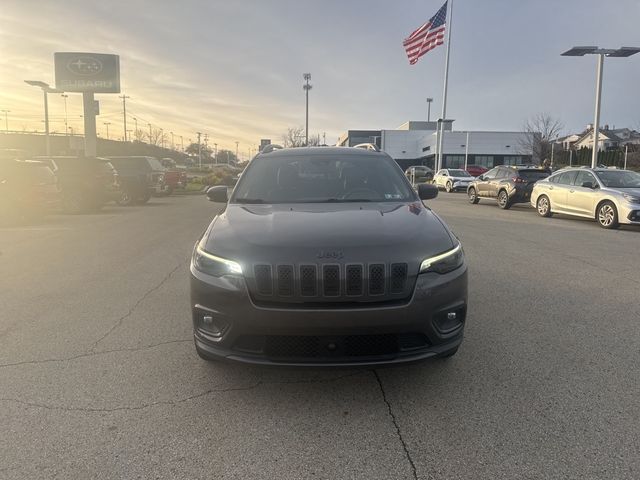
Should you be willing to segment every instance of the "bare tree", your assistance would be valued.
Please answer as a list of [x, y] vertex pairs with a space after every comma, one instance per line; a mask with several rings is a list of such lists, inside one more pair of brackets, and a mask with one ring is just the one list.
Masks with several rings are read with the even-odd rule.
[[167, 144], [167, 135], [163, 133], [162, 129], [152, 129], [151, 131], [146, 133], [145, 137], [148, 139], [148, 143], [152, 145], [160, 146], [164, 143]]
[[521, 154], [531, 154], [534, 161], [541, 163], [546, 159], [550, 158], [552, 141], [558, 138], [564, 127], [561, 121], [547, 113], [539, 113], [527, 119], [523, 126], [523, 131], [529, 134], [523, 137], [519, 144]]
[[317, 146], [321, 145], [321, 141], [320, 134], [316, 134], [316, 135], [309, 136], [309, 141], [308, 146]]
[[304, 127], [299, 126], [297, 127], [292, 127], [288, 128], [286, 132], [282, 136], [283, 146], [286, 148], [301, 147], [305, 146], [305, 142]]
[[148, 135], [145, 131], [141, 129], [138, 129], [134, 131], [134, 137], [135, 141], [142, 142], [148, 137]]

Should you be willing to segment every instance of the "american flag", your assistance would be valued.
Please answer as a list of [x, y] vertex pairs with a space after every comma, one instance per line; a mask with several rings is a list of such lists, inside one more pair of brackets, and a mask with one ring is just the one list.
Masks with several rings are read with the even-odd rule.
[[443, 44], [444, 40], [447, 11], [447, 0], [433, 17], [427, 22], [414, 31], [408, 38], [404, 40], [403, 45], [406, 51], [410, 65], [416, 64], [420, 57], [436, 47]]

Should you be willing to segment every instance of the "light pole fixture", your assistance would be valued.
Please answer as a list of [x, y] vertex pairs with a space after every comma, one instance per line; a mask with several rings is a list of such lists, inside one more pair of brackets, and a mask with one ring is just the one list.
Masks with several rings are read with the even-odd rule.
[[604, 60], [605, 57], [629, 57], [640, 52], [640, 47], [622, 47], [618, 49], [606, 49], [595, 46], [576, 46], [561, 54], [563, 56], [582, 56], [590, 54], [598, 55], [596, 83], [595, 112], [594, 116], [593, 135], [592, 168], [597, 166], [599, 143], [599, 130], [601, 101], [602, 83]]
[[304, 73], [303, 78], [306, 83], [302, 86], [305, 91], [306, 99], [305, 132], [305, 146], [308, 146], [309, 130], [309, 92], [312, 88], [312, 85], [309, 84], [309, 80], [311, 79], [311, 73]]
[[430, 117], [431, 103], [433, 102], [433, 98], [428, 97], [426, 100], [428, 104], [428, 122], [430, 122]]
[[106, 137], [108, 141], [109, 139], [109, 125], [112, 123], [110, 122], [106, 122], [102, 123], [106, 126]]
[[68, 119], [67, 102], [68, 94], [64, 94], [64, 93], [60, 96], [64, 99], [65, 117], [65, 132], [67, 136], [68, 134]]
[[130, 98], [130, 97], [123, 94], [123, 95], [119, 96], [119, 98], [121, 98], [123, 102], [123, 113], [124, 133], [124, 141], [127, 142], [127, 131], [128, 133], [127, 126], [127, 122], [126, 103], [126, 99]]
[[8, 113], [12, 112], [11, 111], [6, 109], [3, 109], [2, 112], [4, 113], [5, 117], [5, 130], [7, 134], [9, 132], [8, 125]]
[[48, 101], [48, 93], [63, 93], [63, 91], [50, 87], [47, 83], [40, 81], [28, 80], [24, 81], [29, 85], [39, 87], [43, 91], [44, 103], [45, 128], [46, 146], [46, 155], [49, 156], [51, 155], [49, 128]]

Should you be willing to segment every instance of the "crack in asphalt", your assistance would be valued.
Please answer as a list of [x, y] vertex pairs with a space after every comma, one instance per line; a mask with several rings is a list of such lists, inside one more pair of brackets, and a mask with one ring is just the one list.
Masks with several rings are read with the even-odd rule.
[[183, 266], [185, 262], [180, 262], [177, 266], [170, 271], [159, 283], [144, 293], [129, 310], [126, 314], [120, 317], [109, 330], [92, 345], [90, 351], [95, 351], [95, 350], [99, 343], [106, 339], [111, 333], [121, 326], [124, 321], [129, 317], [130, 317], [143, 301], [147, 299], [150, 295], [162, 287], [179, 268]]
[[108, 408], [86, 407], [72, 407], [49, 405], [42, 403], [30, 402], [13, 398], [0, 398], [0, 402], [11, 402], [31, 407], [49, 410], [71, 412], [102, 413], [107, 413], [123, 411], [138, 411], [157, 406], [163, 406], [165, 405], [174, 406], [207, 396], [211, 394], [253, 390], [261, 386], [270, 385], [284, 385], [307, 384], [326, 383], [338, 381], [345, 378], [361, 375], [362, 371], [325, 379], [314, 379], [287, 381], [264, 381], [261, 379], [247, 386], [239, 387], [231, 387], [219, 389], [209, 389], [189, 396], [174, 400], [166, 400], [147, 403], [139, 405]]
[[401, 431], [395, 415], [393, 411], [390, 403], [387, 398], [382, 382], [377, 371], [375, 370], [371, 370], [377, 382], [381, 392], [384, 403], [386, 404], [389, 416], [395, 428], [398, 437], [400, 441], [406, 457], [411, 467], [414, 479], [418, 480], [417, 470]]
[[183, 343], [189, 343], [193, 342], [193, 339], [188, 339], [173, 340], [137, 347], [125, 347], [114, 349], [97, 351], [79, 354], [71, 357], [57, 358], [38, 360], [24, 361], [4, 364], [0, 364], [0, 368], [28, 365], [36, 365], [50, 363], [66, 362], [78, 359], [121, 352], [134, 352], [146, 350], [165, 345]]

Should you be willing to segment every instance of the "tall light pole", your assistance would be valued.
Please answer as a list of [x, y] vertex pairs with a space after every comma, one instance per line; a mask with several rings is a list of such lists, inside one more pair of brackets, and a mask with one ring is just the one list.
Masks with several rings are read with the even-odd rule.
[[134, 138], [137, 139], [138, 139], [138, 126], [137, 117], [134, 117]]
[[109, 125], [112, 123], [110, 122], [106, 122], [102, 123], [106, 126], [106, 137], [108, 141], [109, 139]]
[[468, 130], [466, 134], [465, 153], [465, 170], [467, 169], [468, 165], [469, 144], [470, 138], [470, 134]]
[[237, 141], [235, 141], [236, 147], [236, 163], [238, 160], [238, 156], [239, 142]]
[[161, 148], [164, 148], [164, 137], [163, 128], [160, 128], [160, 140]]
[[215, 164], [219, 163], [218, 162], [217, 158], [218, 148], [218, 144], [216, 143], [214, 143], [214, 154]]
[[46, 145], [46, 155], [49, 156], [51, 155], [50, 137], [49, 130], [48, 99], [48, 93], [63, 93], [63, 91], [51, 87], [46, 83], [41, 81], [25, 80], [25, 84], [26, 83], [32, 86], [40, 87], [43, 92], [44, 104], [45, 127]]
[[306, 98], [305, 133], [305, 146], [308, 146], [309, 130], [309, 92], [312, 88], [312, 85], [309, 84], [309, 80], [311, 79], [311, 73], [304, 73], [303, 78], [306, 83], [302, 86], [305, 91]]
[[61, 96], [64, 100], [65, 118], [65, 134], [68, 135], [68, 120], [67, 101], [68, 95], [63, 93]]
[[121, 98], [123, 102], [123, 111], [124, 131], [124, 141], [127, 142], [127, 124], [126, 103], [126, 99], [130, 98], [130, 97], [123, 94], [123, 95], [119, 96], [119, 98]]
[[174, 136], [174, 132], [171, 131], [170, 133], [171, 135], [171, 149], [174, 150], [175, 150]]
[[622, 47], [618, 49], [605, 49], [594, 46], [576, 46], [561, 54], [563, 56], [583, 56], [589, 54], [598, 55], [596, 83], [595, 110], [594, 116], [593, 135], [592, 168], [596, 168], [598, 163], [599, 137], [600, 111], [601, 103], [602, 84], [604, 61], [604, 57], [629, 57], [640, 52], [640, 47]]
[[5, 117], [5, 130], [7, 134], [9, 132], [8, 125], [8, 113], [12, 112], [9, 110], [3, 109], [2, 112], [4, 113]]
[[433, 102], [433, 98], [427, 98], [426, 100], [428, 104], [428, 120], [426, 121], [430, 122], [430, 117], [431, 103]]
[[628, 149], [628, 144], [625, 145], [624, 163], [624, 170], [628, 169], [627, 168]]
[[182, 135], [180, 135], [181, 143], [181, 149], [183, 153], [184, 151], [184, 140]]
[[152, 135], [153, 137], [152, 130], [152, 124], [149, 123], [148, 125], [149, 129], [149, 143], [151, 146], [152, 142]]
[[202, 167], [202, 161], [201, 142], [201, 137], [202, 133], [200, 132], [196, 132], [198, 136], [198, 151], [199, 165], [199, 169], [203, 168]]

